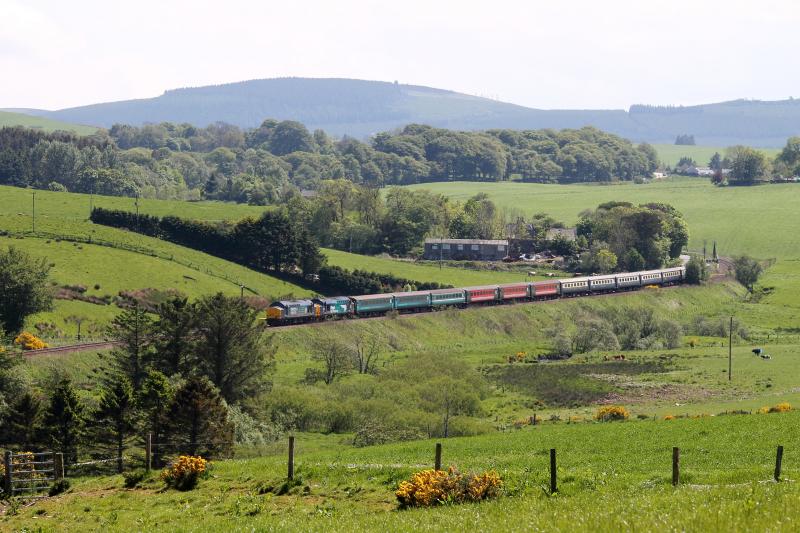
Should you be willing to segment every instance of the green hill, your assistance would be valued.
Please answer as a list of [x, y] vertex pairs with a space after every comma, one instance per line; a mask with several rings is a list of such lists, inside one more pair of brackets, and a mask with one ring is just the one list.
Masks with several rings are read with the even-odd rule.
[[72, 131], [80, 135], [91, 135], [98, 131], [97, 127], [88, 126], [64, 122], [54, 119], [21, 113], [5, 111], [0, 111], [0, 127], [13, 126], [21, 126], [50, 132], [58, 130], [68, 131]]
[[[309, 291], [292, 284], [203, 253], [156, 239], [113, 228], [93, 224], [87, 220], [89, 195], [40, 191], [36, 192], [36, 234], [32, 232], [32, 191], [10, 187], [0, 187], [0, 230], [9, 234], [0, 238], [0, 247], [16, 246], [36, 257], [46, 258], [53, 266], [51, 277], [59, 285], [79, 285], [87, 288], [85, 296], [115, 296], [121, 291], [132, 291], [151, 288], [160, 290], [175, 289], [192, 298], [220, 291], [229, 294], [239, 294], [241, 285], [247, 286], [247, 295], [258, 295], [268, 299], [289, 295], [298, 296], [309, 295]], [[210, 202], [190, 203], [140, 199], [140, 212], [161, 215], [172, 213], [204, 220], [220, 220], [260, 213], [261, 209]], [[119, 311], [115, 306], [93, 304], [75, 300], [57, 300], [54, 311], [32, 317], [29, 323], [51, 322], [71, 336], [76, 326], [65, 323], [64, 318], [71, 315], [82, 315], [90, 319], [84, 328], [93, 323], [99, 328]], [[131, 199], [94, 196], [92, 201], [97, 206], [130, 208]]]

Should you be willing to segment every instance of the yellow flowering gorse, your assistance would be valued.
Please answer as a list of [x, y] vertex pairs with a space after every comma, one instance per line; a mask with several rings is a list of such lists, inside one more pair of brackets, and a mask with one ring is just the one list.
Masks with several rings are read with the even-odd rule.
[[168, 486], [172, 486], [180, 490], [189, 490], [195, 486], [199, 478], [207, 472], [209, 462], [201, 457], [197, 456], [179, 456], [169, 468], [163, 470], [161, 474], [161, 478]]
[[49, 345], [34, 335], [28, 332], [21, 332], [14, 340], [14, 344], [18, 345], [24, 350], [35, 350], [47, 348]]
[[463, 475], [455, 468], [451, 466], [447, 471], [430, 469], [417, 472], [407, 481], [401, 482], [395, 494], [402, 507], [429, 506], [445, 503], [458, 503], [470, 501], [478, 501], [497, 496], [502, 486], [502, 481], [499, 475], [493, 471], [488, 471], [481, 474], [468, 473]]
[[595, 416], [595, 420], [602, 421], [627, 420], [630, 415], [629, 411], [623, 406], [617, 406], [611, 405], [599, 408]]

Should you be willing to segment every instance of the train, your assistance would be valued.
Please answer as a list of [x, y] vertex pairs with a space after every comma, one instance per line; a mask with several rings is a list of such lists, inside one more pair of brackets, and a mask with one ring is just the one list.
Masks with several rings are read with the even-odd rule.
[[266, 320], [269, 326], [282, 326], [330, 320], [360, 318], [384, 315], [389, 312], [416, 313], [452, 307], [464, 308], [468, 307], [586, 296], [623, 291], [635, 290], [648, 286], [663, 286], [679, 284], [685, 280], [685, 266], [654, 270], [528, 282], [523, 282], [458, 288], [348, 296], [326, 297], [297, 300], [285, 300], [273, 302], [266, 311]]

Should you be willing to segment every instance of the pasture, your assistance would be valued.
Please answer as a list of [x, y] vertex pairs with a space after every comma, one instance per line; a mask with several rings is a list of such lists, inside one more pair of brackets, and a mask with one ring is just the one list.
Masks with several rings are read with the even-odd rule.
[[22, 126], [47, 132], [51, 132], [59, 130], [67, 131], [71, 131], [79, 135], [92, 135], [98, 131], [97, 127], [67, 123], [42, 117], [7, 111], [0, 111], [0, 127]]
[[[122, 476], [77, 479], [68, 493], [24, 507], [0, 517], [0, 527], [11, 530], [72, 531], [100, 528], [107, 531], [154, 530], [189, 531], [301, 530], [306, 531], [388, 531], [473, 529], [483, 531], [667, 530], [671, 531], [792, 530], [800, 517], [800, 489], [795, 482], [772, 482], [776, 444], [786, 446], [782, 478], [795, 480], [800, 473], [796, 450], [800, 445], [800, 413], [787, 413], [599, 423], [587, 421], [552, 423], [478, 437], [443, 440], [443, 465], [455, 465], [463, 471], [496, 470], [504, 480], [504, 493], [498, 499], [476, 504], [398, 511], [393, 493], [398, 483], [415, 471], [432, 466], [434, 442], [427, 440], [355, 449], [346, 446], [347, 437], [298, 436], [296, 451], [296, 483], [287, 493], [277, 490], [285, 475], [285, 440], [275, 443], [261, 458], [214, 462], [210, 477], [192, 492], [163, 491], [156, 473], [135, 489], [122, 489]], [[548, 495], [548, 448], [558, 450], [558, 494]], [[672, 488], [670, 461], [673, 445], [681, 448], [681, 485]]]
[[[654, 144], [653, 146], [656, 150], [662, 164], [674, 167], [682, 157], [690, 157], [700, 166], [707, 166], [714, 153], [718, 153], [724, 158], [727, 148], [725, 147], [700, 146], [665, 144]], [[774, 158], [780, 151], [780, 149], [774, 148], [759, 148], [768, 158]]]

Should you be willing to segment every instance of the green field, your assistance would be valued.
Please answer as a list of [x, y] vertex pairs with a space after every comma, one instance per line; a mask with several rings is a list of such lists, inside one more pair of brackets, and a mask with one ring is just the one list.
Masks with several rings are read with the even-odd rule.
[[[161, 491], [162, 485], [155, 475], [136, 489], [122, 489], [122, 476], [76, 480], [69, 493], [19, 509], [16, 516], [2, 516], [0, 523], [7, 530], [74, 531], [101, 529], [108, 531], [156, 530], [171, 531], [414, 531], [471, 529], [478, 531], [792, 531], [800, 517], [800, 488], [793, 482], [772, 483], [775, 449], [778, 443], [786, 447], [782, 478], [794, 481], [800, 473], [795, 451], [800, 445], [800, 413], [707, 417], [683, 420], [649, 420], [605, 423], [550, 424], [486, 436], [445, 440], [443, 450], [443, 465], [456, 465], [463, 471], [496, 470], [504, 479], [504, 493], [498, 499], [478, 504], [398, 511], [393, 493], [400, 480], [433, 463], [432, 440], [348, 450], [338, 439], [299, 435], [296, 453], [297, 486], [282, 496], [274, 493], [285, 475], [284, 442], [278, 443], [263, 458], [225, 461], [212, 465], [211, 476], [192, 492]], [[558, 450], [558, 495], [549, 497], [548, 448]], [[681, 486], [670, 486], [672, 446], [681, 448]]]
[[90, 126], [71, 124], [46, 118], [19, 113], [4, 111], [0, 111], [0, 127], [13, 126], [22, 126], [47, 132], [51, 132], [59, 130], [66, 131], [71, 131], [79, 135], [90, 135], [97, 132], [98, 128]]
[[699, 251], [706, 240], [710, 254], [712, 240], [716, 240], [720, 256], [745, 253], [762, 258], [796, 259], [800, 257], [800, 214], [796, 204], [800, 199], [800, 186], [793, 184], [778, 184], [753, 187], [713, 187], [708, 180], [696, 178], [674, 178], [667, 180], [640, 185], [629, 183], [606, 185], [558, 185], [519, 183], [477, 183], [457, 182], [414, 185], [414, 189], [426, 189], [462, 201], [478, 193], [484, 192], [501, 207], [527, 215], [544, 212], [570, 225], [575, 224], [581, 211], [596, 207], [601, 203], [616, 200], [636, 203], [661, 202], [671, 204], [683, 214], [689, 226], [691, 238], [689, 247]]
[[[727, 149], [726, 147], [693, 146], [685, 145], [662, 144], [653, 145], [657, 152], [660, 160], [662, 164], [674, 167], [682, 157], [691, 157], [700, 166], [707, 166], [712, 156], [717, 153], [724, 157]], [[774, 158], [780, 151], [780, 149], [774, 148], [764, 148], [760, 150], [770, 158]]]

